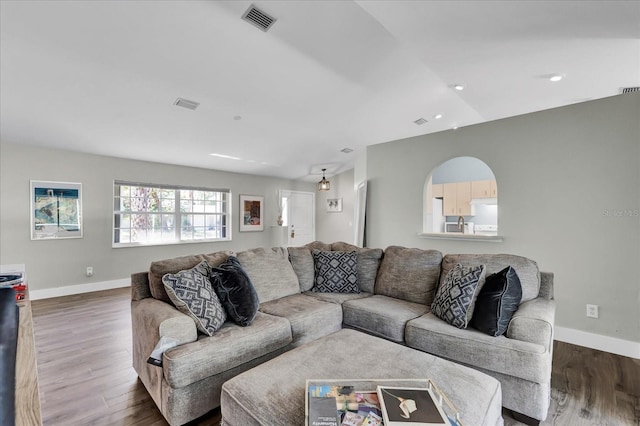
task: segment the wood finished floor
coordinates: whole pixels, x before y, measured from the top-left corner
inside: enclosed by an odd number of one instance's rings
[[[128,288],[41,300],[32,302],[43,424],[47,426],[101,425],[142,426],[167,424],[132,368],[131,355],[130,293]],[[548,417],[541,425],[640,426],[640,360],[623,357],[555,341],[552,380],[552,400]],[[221,413],[217,410],[189,424],[191,426],[219,425]],[[520,425],[504,409],[505,425],[511,426]]]

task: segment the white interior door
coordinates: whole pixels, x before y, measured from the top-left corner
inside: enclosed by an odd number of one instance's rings
[[[315,193],[310,192],[292,191],[282,191],[283,203],[286,209],[287,241],[288,246],[302,246],[315,240]]]

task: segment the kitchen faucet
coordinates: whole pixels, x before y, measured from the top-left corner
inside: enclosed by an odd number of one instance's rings
[[[458,218],[457,225],[458,230],[464,233],[464,226],[465,224],[463,216],[459,216]]]

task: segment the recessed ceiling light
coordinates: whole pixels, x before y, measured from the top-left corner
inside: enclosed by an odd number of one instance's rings
[[[414,123],[418,125],[422,125],[428,122],[427,121],[427,120],[423,118],[420,118],[414,121]]]
[[[443,117],[443,115],[441,114],[437,114],[432,117],[435,119],[439,119]]]
[[[354,151],[353,149],[346,147],[348,148],[344,148],[340,151],[346,154],[350,153]]]
[[[464,85],[460,84],[456,84],[452,87],[456,90],[460,91],[464,90]]]
[[[563,75],[557,74],[550,76],[549,80],[552,82],[558,82],[562,80],[563,79]]]

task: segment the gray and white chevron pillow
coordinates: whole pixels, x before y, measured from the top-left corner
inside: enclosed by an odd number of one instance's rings
[[[169,297],[179,311],[189,316],[194,320],[199,331],[211,337],[226,321],[227,314],[212,286],[209,278],[210,270],[207,261],[203,261],[191,269],[181,271],[175,274],[165,274],[162,278],[162,282]]]
[[[438,289],[434,300],[431,306],[432,311],[436,316],[454,326],[461,329],[466,329],[472,317],[476,299],[481,289],[484,284],[486,271],[485,265],[480,265],[468,267],[462,265],[458,263],[447,274],[443,283]]]
[[[315,271],[313,292],[338,293],[360,293],[360,289],[358,285],[357,264],[357,253],[354,251],[349,252],[341,251],[323,251],[315,249],[312,252]]]

